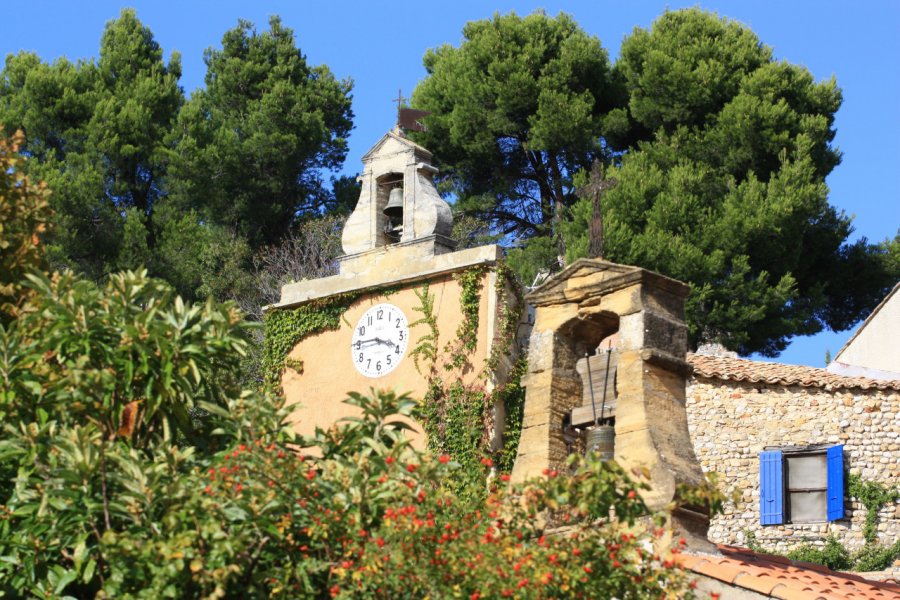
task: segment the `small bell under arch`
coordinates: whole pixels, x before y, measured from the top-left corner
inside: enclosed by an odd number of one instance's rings
[[[403,214],[404,210],[403,203],[403,189],[400,187],[394,187],[390,192],[387,204],[383,210],[383,214],[388,217],[388,223],[385,228],[385,233],[394,243],[399,241],[403,231]]]

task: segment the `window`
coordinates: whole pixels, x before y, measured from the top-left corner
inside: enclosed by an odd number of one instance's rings
[[[843,445],[825,448],[788,449],[770,450],[760,452],[760,517],[762,525],[830,521],[844,518],[844,490]]]

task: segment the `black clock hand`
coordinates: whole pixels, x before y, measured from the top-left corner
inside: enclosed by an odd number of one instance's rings
[[[388,340],[384,340],[380,338],[375,337],[367,340],[360,340],[358,343],[360,346],[367,345],[372,343],[383,344],[393,347],[396,345],[392,341]]]

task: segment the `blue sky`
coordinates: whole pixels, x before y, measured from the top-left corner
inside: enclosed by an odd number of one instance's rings
[[[835,76],[845,99],[836,119],[836,145],[843,153],[843,161],[828,178],[831,204],[855,217],[853,239],[863,236],[875,242],[896,235],[900,223],[900,1],[872,0],[856,3],[832,0],[782,0],[681,2],[592,0],[567,2],[502,1],[411,2],[406,0],[356,2],[297,0],[291,2],[181,1],[116,2],[104,0],[85,2],[32,0],[6,12],[0,46],[2,55],[30,49],[49,62],[63,55],[72,60],[97,56],[103,26],[124,7],[135,7],[139,18],[150,28],[167,55],[176,50],[182,54],[182,85],[188,93],[204,84],[203,49],[219,45],[223,33],[243,17],[265,30],[270,15],[279,14],[284,24],[295,31],[299,46],[312,64],[327,64],[337,77],[353,79],[355,124],[345,171],[358,172],[360,156],[394,123],[397,89],[408,95],[425,73],[420,60],[426,49],[449,43],[458,46],[465,21],[489,18],[494,12],[527,14],[541,7],[553,16],[562,10],[572,15],[587,32],[597,36],[614,60],[623,38],[636,27],[648,27],[664,10],[696,5],[747,25],[774,51],[775,58],[806,66],[818,81]],[[782,362],[823,366],[826,349],[835,354],[853,331],[796,339],[778,360]]]

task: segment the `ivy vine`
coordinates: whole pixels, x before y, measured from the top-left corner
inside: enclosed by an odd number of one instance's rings
[[[863,536],[868,544],[874,544],[877,540],[877,525],[878,513],[885,504],[900,500],[900,491],[896,488],[888,488],[876,481],[865,481],[857,474],[851,474],[849,478],[849,494],[857,499],[866,507],[867,511],[863,527]]]
[[[314,301],[294,309],[268,311],[264,317],[264,343],[262,365],[264,384],[273,388],[278,388],[283,370],[287,367],[302,372],[302,361],[287,359],[288,354],[296,344],[308,336],[324,331],[339,329],[342,316],[352,303],[360,296],[362,292],[354,292]]]
[[[509,473],[512,469],[517,456],[524,414],[525,388],[521,386],[521,379],[527,369],[527,361],[525,357],[520,357],[513,369],[508,383],[494,394],[501,400],[505,410],[505,426],[503,436],[503,443],[497,455],[497,468],[502,473]]]
[[[483,389],[467,387],[459,380],[446,385],[439,377],[433,377],[418,416],[425,430],[429,449],[435,454],[451,456],[460,466],[447,483],[461,499],[478,502],[483,499],[486,491],[483,461],[488,440],[488,431],[485,427],[485,416],[489,413],[489,397]]]
[[[438,334],[436,321],[433,317],[433,299],[425,287],[418,294],[422,306],[415,309],[424,316],[416,323],[428,324],[431,332],[422,337],[417,348],[418,354],[429,359],[432,366],[428,392],[422,403],[418,417],[425,430],[428,446],[433,453],[450,455],[460,466],[454,479],[448,482],[461,497],[474,501],[483,499],[487,490],[485,465],[496,467],[502,473],[510,471],[516,457],[524,410],[524,391],[519,382],[525,369],[524,359],[518,361],[509,374],[507,383],[490,393],[486,392],[485,383],[464,384],[458,375],[444,380],[434,372]],[[471,369],[471,356],[477,346],[481,296],[486,268],[479,266],[464,271],[454,276],[461,286],[460,301],[462,320],[456,331],[454,339],[442,348],[446,356],[442,363],[446,371]],[[483,383],[496,375],[502,357],[507,356],[515,340],[521,297],[511,272],[503,262],[497,268],[496,290],[500,303],[492,350],[479,375]],[[495,429],[493,407],[499,403],[504,406],[506,417],[504,425],[502,446],[494,452],[490,446],[490,432]]]
[[[420,303],[418,307],[413,307],[414,311],[421,313],[421,317],[410,324],[411,328],[421,325],[427,325],[428,332],[419,337],[417,342],[410,352],[417,370],[421,375],[420,360],[428,362],[428,372],[433,374],[434,364],[437,359],[439,331],[437,325],[437,321],[434,311],[434,297],[429,291],[429,285],[426,281],[423,287],[414,291]]]
[[[468,356],[477,348],[477,332],[479,324],[479,312],[483,280],[486,270],[482,265],[461,272],[454,277],[461,287],[460,300],[460,306],[463,318],[457,329],[455,339],[448,343],[444,350],[450,356],[443,368],[449,371],[455,368],[459,369],[465,366],[468,361]]]

